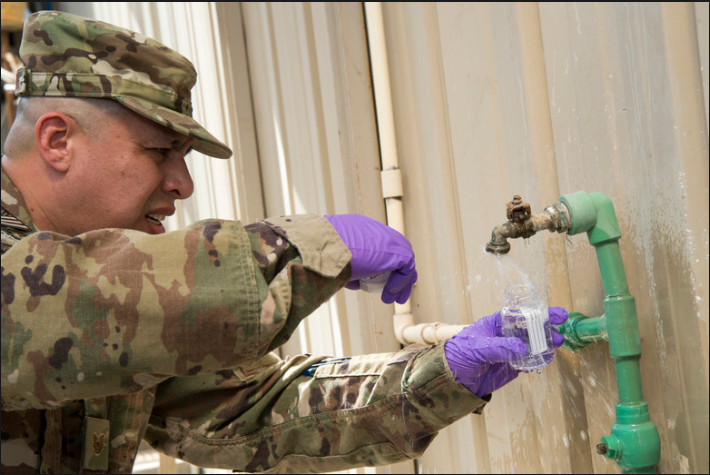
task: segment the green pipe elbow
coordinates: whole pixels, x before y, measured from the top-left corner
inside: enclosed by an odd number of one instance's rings
[[[621,235],[613,204],[608,196],[602,193],[588,193],[582,191],[562,196],[559,201],[566,205],[570,213],[572,224],[569,234],[572,235],[588,231],[590,245],[596,246],[605,242],[618,240]]]

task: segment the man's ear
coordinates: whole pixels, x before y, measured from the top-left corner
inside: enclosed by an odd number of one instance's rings
[[[72,161],[74,150],[71,143],[79,131],[77,123],[70,117],[58,111],[52,111],[46,113],[39,118],[35,125],[35,144],[38,152],[46,164],[58,172],[65,173],[68,171]]]

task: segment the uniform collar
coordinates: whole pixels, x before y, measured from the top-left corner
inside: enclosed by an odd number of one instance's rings
[[[2,188],[1,195],[2,208],[1,223],[3,227],[8,227],[24,231],[30,231],[34,232],[38,231],[33,222],[28,209],[21,193],[2,168],[1,179],[1,184]]]

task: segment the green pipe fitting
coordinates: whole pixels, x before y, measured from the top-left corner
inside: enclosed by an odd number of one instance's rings
[[[564,334],[567,347],[573,351],[578,351],[592,341],[608,339],[610,354],[615,361],[619,400],[616,412],[616,421],[609,436],[603,437],[597,447],[599,453],[616,461],[624,473],[653,473],[660,458],[660,439],[656,425],[649,419],[647,403],[643,400],[639,362],[641,348],[634,296],[630,296],[618,243],[621,233],[611,200],[602,193],[578,192],[563,196],[558,200],[568,209],[571,222],[570,235],[586,232],[590,242],[595,248],[606,297],[604,301],[605,316],[590,318],[578,313],[571,313],[568,321],[559,327],[560,333]]]
[[[602,438],[597,448],[597,452],[618,462],[623,459],[626,465],[623,469],[623,473],[655,473],[655,466],[658,461],[654,454],[660,453],[660,441],[655,424],[649,418],[647,406],[645,403],[634,406],[617,405],[617,421],[612,428],[611,435]],[[645,450],[638,450],[639,446]]]
[[[587,193],[582,191],[560,197],[559,201],[565,204],[569,210],[572,223],[572,227],[568,234],[572,235],[587,231],[590,242],[593,246],[609,241],[617,241],[621,235],[611,199],[602,193]]]
[[[606,320],[606,316],[596,317],[590,318],[578,312],[571,312],[567,321],[559,326],[555,326],[558,332],[565,337],[563,348],[576,353],[586,346],[590,343],[601,340],[607,340]]]
[[[629,295],[621,296],[607,297],[604,302],[605,309],[607,315],[614,315],[613,319],[608,320],[607,325],[610,354],[613,358],[618,358],[630,356],[640,357],[641,353],[641,345],[635,306],[635,300],[633,296]]]

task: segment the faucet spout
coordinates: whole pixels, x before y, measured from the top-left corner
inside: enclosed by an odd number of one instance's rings
[[[534,235],[539,231],[547,229],[552,232],[568,232],[570,227],[569,213],[565,205],[559,202],[549,206],[540,214],[531,214],[529,204],[523,201],[519,195],[515,195],[512,201],[506,204],[508,221],[494,228],[491,234],[491,239],[486,245],[486,251],[497,254],[507,254],[510,250],[510,244],[507,239],[528,238]]]
[[[486,251],[496,254],[505,254],[509,252],[511,247],[507,240],[509,238],[517,237],[517,232],[515,224],[512,222],[508,221],[494,228],[491,235],[491,239],[485,246]]]

